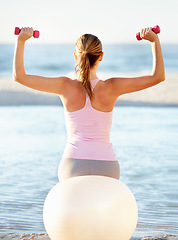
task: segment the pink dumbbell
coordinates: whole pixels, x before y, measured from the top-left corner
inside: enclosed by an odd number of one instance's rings
[[[40,33],[38,32],[40,31],[36,30],[33,32],[33,37],[36,38],[38,38]],[[21,30],[19,27],[15,27],[14,35],[15,33],[15,35],[19,35],[19,34]]]
[[[159,31],[161,31],[159,26],[157,25],[153,27],[152,30],[153,32],[157,34],[161,32]],[[141,35],[140,37],[140,33],[139,31],[136,35],[136,37],[138,41],[142,40]]]

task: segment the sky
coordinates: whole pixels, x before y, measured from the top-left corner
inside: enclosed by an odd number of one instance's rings
[[[178,43],[178,32],[177,28],[178,20],[178,0],[134,0],[87,0],[89,1],[81,0],[27,0],[0,0],[0,43],[14,43],[17,37],[13,35],[15,26],[22,27],[32,27],[36,30],[40,30],[40,35],[39,39],[30,39],[31,42],[36,43],[75,43],[80,36],[85,33],[91,33],[95,35],[104,43],[135,43],[136,41],[135,34],[145,27],[152,27],[158,24],[161,28],[160,39],[161,43]]]

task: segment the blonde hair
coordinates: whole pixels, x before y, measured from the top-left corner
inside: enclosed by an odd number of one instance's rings
[[[88,94],[90,98],[91,99],[92,99],[94,95],[92,90],[91,85],[89,78],[90,69],[93,67],[98,59],[102,52],[102,44],[100,40],[95,36],[91,34],[85,34],[78,38],[75,48],[75,53],[79,56],[79,60],[77,66],[76,64],[75,69],[76,75],[79,71],[79,78]],[[77,68],[78,66],[78,70]]]

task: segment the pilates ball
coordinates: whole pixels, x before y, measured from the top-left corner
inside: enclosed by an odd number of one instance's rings
[[[49,236],[53,240],[129,240],[134,232],[137,224],[138,214],[137,203],[132,193],[128,187],[119,180],[109,177],[94,175],[86,175],[84,176],[80,176],[69,178],[58,183],[51,189],[46,198],[43,210],[43,217],[44,225]]]

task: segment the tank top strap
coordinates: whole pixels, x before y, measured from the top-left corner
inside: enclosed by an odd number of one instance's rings
[[[89,95],[86,93],[86,100],[85,107],[88,106],[86,107],[91,107],[92,106],[91,103]],[[100,79],[94,79],[90,81],[92,89],[92,91]]]
[[[98,79],[94,79],[90,81],[92,87],[94,90],[94,88],[98,82],[99,81],[101,80],[97,78]]]

